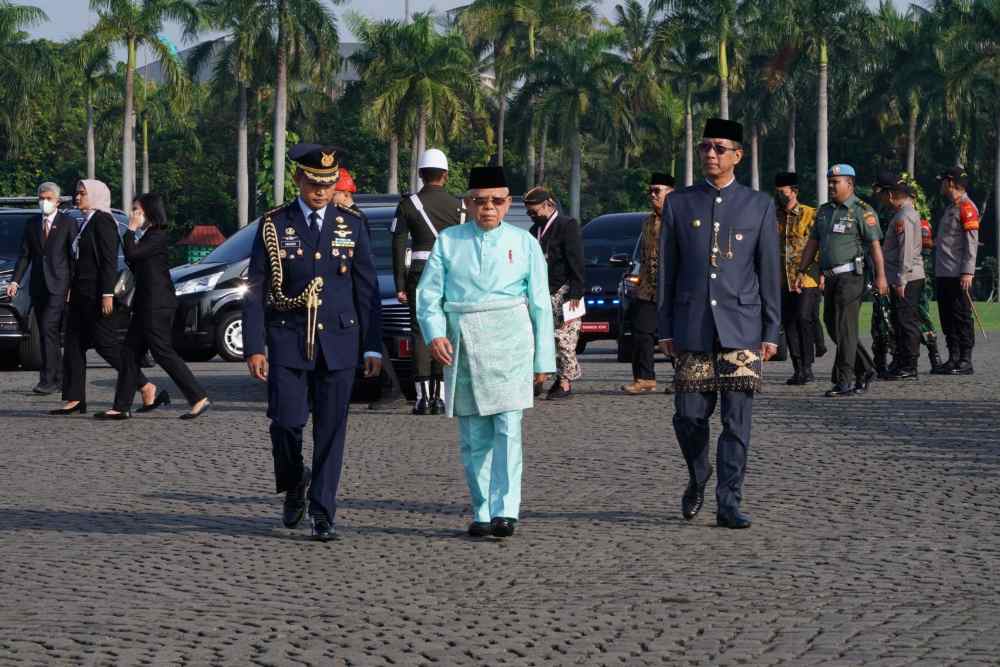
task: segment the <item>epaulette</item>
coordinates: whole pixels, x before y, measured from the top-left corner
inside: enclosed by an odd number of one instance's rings
[[[294,201],[292,202],[286,202],[271,209],[263,213],[260,217],[262,219],[272,216],[282,210],[290,206]]]

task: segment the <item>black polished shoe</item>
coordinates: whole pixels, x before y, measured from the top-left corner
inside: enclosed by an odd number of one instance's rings
[[[704,502],[704,497],[706,486],[712,475],[713,470],[710,466],[706,479],[700,484],[693,479],[690,480],[688,485],[682,498],[682,513],[684,518],[689,521],[693,519],[701,510]]]
[[[974,370],[970,360],[963,358],[961,358],[948,373],[950,375],[970,375],[974,374]]]
[[[815,357],[820,358],[824,356],[827,352],[827,347],[824,345],[817,345],[815,348]]]
[[[786,382],[785,384],[791,386],[797,386],[803,384],[801,380],[800,374],[796,371]]]
[[[85,401],[81,401],[71,408],[65,408],[50,410],[48,414],[55,416],[67,416],[75,413],[86,414],[87,412],[87,405]]]
[[[838,397],[851,396],[855,395],[855,388],[853,385],[843,384],[837,384],[825,393],[825,397]]]
[[[568,389],[563,389],[561,381],[557,380],[549,390],[547,393],[547,400],[555,400],[567,398],[572,394],[572,386]]]
[[[919,380],[917,370],[910,368],[906,368],[900,367],[887,375],[885,379],[888,381],[898,381]]]
[[[162,390],[155,396],[154,400],[151,404],[142,406],[137,409],[137,413],[146,413],[154,410],[163,405],[169,405],[171,401],[169,394],[166,390]]]
[[[717,513],[717,526],[732,529],[746,529],[750,527],[752,523],[751,517],[736,510],[734,511]]]
[[[478,538],[485,537],[492,535],[492,524],[489,522],[471,522],[468,527],[468,534],[472,537]]]
[[[801,385],[807,385],[815,383],[816,379],[814,374],[811,368],[806,368],[801,371],[799,377],[800,382],[798,383]]]
[[[518,520],[510,518],[497,517],[492,519],[490,525],[491,533],[494,537],[503,538],[512,536],[514,534],[517,521]]]
[[[312,526],[312,539],[316,541],[325,542],[331,541],[337,538],[335,529],[331,521],[325,516],[311,516]]]
[[[427,399],[422,397],[418,399],[414,405],[412,412],[415,415],[430,415],[430,407]]]
[[[861,377],[856,379],[854,387],[854,393],[860,395],[867,393],[871,383],[876,378],[876,372],[873,370],[867,372]]]
[[[212,405],[210,401],[206,400],[201,409],[197,412],[191,412],[185,413],[179,416],[179,419],[184,420],[193,420],[201,416],[210,409],[211,405]]]
[[[430,415],[439,415],[446,414],[447,408],[445,402],[440,398],[435,398],[430,407]]]
[[[117,420],[126,420],[131,418],[130,412],[126,410],[126,411],[117,412],[105,411],[99,412],[94,414],[93,417],[98,420],[112,421]]]
[[[957,355],[950,355],[950,357],[947,361],[932,368],[931,374],[938,375],[950,375],[958,362],[958,358]]]
[[[282,522],[285,527],[291,529],[296,528],[304,518],[306,506],[306,492],[311,479],[311,470],[307,465],[303,470],[302,477],[299,484],[293,489],[286,492],[283,507]]]

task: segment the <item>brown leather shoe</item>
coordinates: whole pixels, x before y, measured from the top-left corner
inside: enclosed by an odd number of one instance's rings
[[[632,383],[621,386],[621,390],[625,393],[631,395],[637,395],[645,393],[655,392],[657,388],[657,384],[655,380],[636,380]]]

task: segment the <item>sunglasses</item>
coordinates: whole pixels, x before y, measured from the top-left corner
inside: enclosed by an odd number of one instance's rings
[[[727,146],[720,143],[709,142],[705,141],[698,144],[699,151],[706,154],[712,150],[714,150],[717,155],[721,156],[730,151],[735,151],[739,149]]]
[[[500,207],[508,201],[508,197],[473,197],[471,201],[477,206],[484,207],[487,203],[491,203],[495,207]]]

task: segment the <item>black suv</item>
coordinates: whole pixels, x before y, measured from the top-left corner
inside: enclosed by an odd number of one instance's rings
[[[177,267],[170,270],[178,300],[173,336],[176,348],[188,361],[208,360],[217,354],[227,361],[242,361],[243,355],[241,304],[246,289],[246,279],[252,245],[258,229],[258,221],[254,221],[236,233],[197,263]],[[395,208],[382,206],[364,209],[369,219],[383,311],[383,338],[404,391],[412,392],[412,355],[408,309],[396,299],[392,267],[390,227]]]
[[[30,270],[23,276],[21,285],[13,301],[6,296],[6,288],[12,277],[13,271],[21,250],[23,232],[26,224],[29,220],[39,215],[38,208],[0,208],[0,356],[6,363],[27,370],[37,370],[41,364],[40,340],[36,322],[31,312],[30,288]],[[120,335],[124,337],[130,316],[129,310],[122,304],[130,302],[121,275],[125,267],[124,257],[119,245],[119,280],[115,290],[116,301],[115,316]],[[127,230],[128,217],[122,210],[113,209],[112,214],[118,224],[120,236]],[[83,214],[76,208],[63,208],[62,212],[79,221]],[[16,201],[22,205],[35,200],[30,198],[17,198]]]

